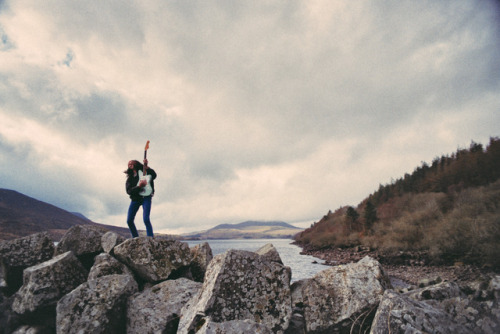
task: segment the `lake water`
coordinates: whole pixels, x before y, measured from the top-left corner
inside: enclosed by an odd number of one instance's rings
[[[290,267],[292,271],[292,282],[311,277],[318,272],[329,268],[329,266],[322,265],[323,260],[307,255],[300,255],[301,248],[292,244],[292,239],[232,239],[230,240],[205,240],[187,241],[190,247],[204,242],[208,242],[212,250],[214,256],[230,249],[235,249],[251,251],[255,251],[267,244],[270,243],[276,248],[284,264],[285,265]],[[317,261],[319,263],[313,263],[313,261]]]

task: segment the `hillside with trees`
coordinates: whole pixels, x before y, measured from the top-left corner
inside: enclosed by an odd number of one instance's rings
[[[363,200],[357,207],[349,206],[340,208],[334,212],[330,212],[296,237],[297,243],[312,249],[341,248],[364,246],[387,255],[405,252],[417,252],[428,258],[431,263],[442,264],[464,263],[500,267],[500,186],[500,138],[491,138],[487,147],[472,141],[468,149],[459,149],[451,155],[437,157],[429,164],[424,162],[412,172],[386,185],[380,185],[379,189]]]

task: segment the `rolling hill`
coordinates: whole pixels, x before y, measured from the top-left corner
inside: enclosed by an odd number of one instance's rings
[[[58,241],[67,230],[73,226],[78,225],[93,225],[100,226],[113,231],[126,237],[130,236],[128,228],[124,228],[95,223],[78,213],[72,213],[50,204],[46,203],[9,189],[0,189],[0,240],[6,240],[13,239],[44,231],[48,231],[54,241]]]
[[[295,235],[304,230],[284,222],[278,221],[272,221],[268,222],[262,221],[248,221],[236,224],[220,224],[206,231],[187,234],[183,236],[186,239],[242,239],[277,238],[291,238]]]

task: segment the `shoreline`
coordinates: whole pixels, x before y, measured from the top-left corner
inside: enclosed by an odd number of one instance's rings
[[[330,248],[318,250],[309,248],[309,246],[294,242],[294,244],[302,248],[301,254],[306,255],[311,255],[324,261],[321,265],[334,266],[357,262],[366,256],[370,256],[380,262],[386,274],[391,280],[395,288],[415,288],[444,281],[455,282],[461,286],[467,286],[474,282],[478,282],[499,274],[498,267],[496,271],[491,268],[482,268],[478,266],[460,263],[453,265],[441,265],[431,264],[423,253],[401,253],[396,256],[389,257],[383,256],[378,252],[362,246],[342,249],[338,248]]]

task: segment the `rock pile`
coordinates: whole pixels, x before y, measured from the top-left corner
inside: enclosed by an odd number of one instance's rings
[[[467,286],[445,281],[412,290],[395,291],[379,262],[367,256],[356,263],[331,267],[310,278],[290,284],[292,272],[282,261],[276,250],[270,243],[255,252],[231,250],[213,257],[207,242],[191,248],[179,241],[144,237],[125,240],[113,233],[86,226],[78,226],[69,230],[56,248],[46,232],[14,240],[0,242],[0,333],[198,333],[279,333],[283,334],[324,333],[498,333],[500,329],[500,276],[485,277]]]

